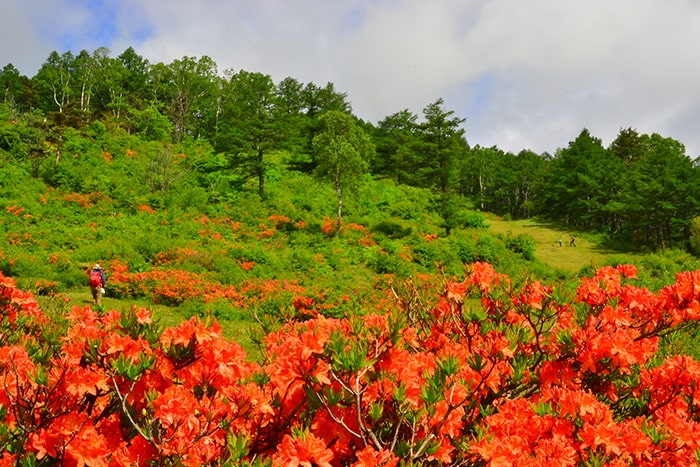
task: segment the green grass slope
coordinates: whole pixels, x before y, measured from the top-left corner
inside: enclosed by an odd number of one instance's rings
[[[602,247],[600,237],[561,228],[551,223],[534,218],[521,220],[504,220],[495,216],[488,216],[487,221],[489,232],[503,236],[524,234],[532,237],[536,246],[536,258],[541,262],[546,264],[559,271],[570,273],[575,273],[588,266],[597,267],[622,260],[633,263],[638,263],[646,256],[641,254],[624,253]],[[571,236],[575,237],[575,247],[570,245]]]

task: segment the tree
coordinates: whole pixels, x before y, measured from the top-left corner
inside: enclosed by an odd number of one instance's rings
[[[621,129],[614,141],[610,145],[609,150],[621,161],[626,165],[628,165],[640,159],[644,155],[645,148],[640,135],[637,131],[631,128]]]
[[[459,179],[464,194],[469,195],[480,210],[503,214],[502,208],[495,199],[495,192],[502,181],[497,178],[504,171],[499,169],[503,164],[503,160],[506,156],[504,152],[496,146],[484,147],[477,145],[468,151],[467,155],[463,162]]]
[[[137,54],[131,46],[115,59],[108,57],[104,50],[98,54],[99,49],[95,53],[98,73],[97,88],[95,94],[97,111],[119,125],[127,124],[126,117],[130,112],[143,110],[154,102],[148,94],[147,86],[149,78],[150,66],[147,60]],[[132,130],[127,125],[127,131]]]
[[[21,94],[23,86],[22,83],[22,78],[19,72],[12,64],[9,64],[4,66],[0,72],[0,98],[1,102],[7,104],[13,111],[16,106],[17,97]]]
[[[333,83],[328,82],[323,88],[313,83],[307,83],[301,90],[302,106],[301,111],[304,118],[298,121],[301,134],[299,140],[301,146],[295,155],[294,166],[302,171],[311,172],[316,165],[316,161],[310,160],[307,156],[313,156],[313,139],[320,129],[320,116],[329,111],[337,111],[351,113],[351,106],[347,99],[347,94],[336,91]]]
[[[606,190],[610,193],[609,202],[603,207],[610,214],[610,232],[615,233],[620,232],[628,234],[634,231],[636,220],[627,214],[630,209],[629,202],[635,202],[628,196],[633,193],[628,193],[631,173],[630,168],[636,165],[644,156],[646,150],[640,134],[632,128],[621,129],[617,136],[608,149],[611,157],[610,165],[603,171],[607,176]]]
[[[49,130],[45,122],[44,116],[40,111],[35,111],[22,114],[22,118],[18,120],[14,120],[12,124],[0,126],[0,151],[6,151],[14,160],[28,163],[32,177],[38,178],[40,174],[40,169],[44,162],[48,158],[50,151],[50,147],[46,144],[49,137]]]
[[[349,113],[351,111],[351,107],[347,99],[347,94],[336,91],[333,83],[329,82],[324,87],[320,87],[312,83],[308,83],[303,89],[301,94],[303,98],[305,112],[309,117],[313,118],[324,112],[332,110]]]
[[[308,137],[311,133],[310,129],[314,120],[305,113],[306,106],[305,101],[304,85],[296,79],[287,77],[278,83],[277,88],[276,108],[278,116],[282,120],[281,131],[283,132],[280,143],[289,151],[293,154],[308,153],[310,146]]]
[[[129,47],[120,55],[116,58],[124,70],[121,83],[126,94],[125,98],[128,98],[130,105],[137,106],[143,100],[147,98],[147,86],[149,78],[150,66],[149,61],[137,54],[133,48]]]
[[[602,145],[601,139],[592,136],[585,127],[574,141],[570,142],[567,148],[557,150],[554,158],[550,164],[538,197],[538,212],[554,219],[579,227],[600,228],[608,223],[608,216],[603,209],[611,200],[612,193],[607,190],[610,179],[620,175],[621,166],[612,166],[613,159]]]
[[[400,183],[415,184],[416,149],[418,145],[418,133],[419,127],[417,122],[418,116],[406,109],[389,116],[379,122],[374,133],[374,138],[377,152],[377,156],[374,162],[373,173],[389,177]]]
[[[433,188],[436,192],[438,200],[438,208],[443,220],[447,236],[456,224],[457,217],[455,209],[457,205],[456,200],[460,161],[464,159],[469,148],[464,137],[465,130],[461,126],[466,120],[454,116],[455,112],[444,110],[444,100],[440,98],[423,109],[425,120],[419,127],[420,143],[418,150],[420,151],[419,164],[415,169],[419,182],[425,186]]]
[[[186,170],[182,166],[181,161],[185,155],[176,155],[172,146],[161,147],[159,144],[153,145],[155,153],[151,159],[146,172],[146,180],[150,189],[154,193],[160,193],[162,197],[170,186],[186,175]]]
[[[199,137],[208,132],[210,123],[216,110],[215,104],[218,99],[218,80],[216,64],[210,57],[204,56],[197,60],[195,57],[184,57],[179,60],[174,60],[170,65],[156,64],[151,70],[153,75],[152,84],[152,91],[155,99],[162,101],[167,107],[174,129],[174,140],[179,143],[184,136]]]
[[[642,135],[640,139],[645,149],[641,157],[630,165],[629,182],[623,195],[629,227],[645,242],[654,244],[664,249],[669,241],[681,241],[685,247],[690,235],[691,220],[700,213],[699,173],[696,165],[685,153],[685,146],[673,139],[653,134]]]
[[[98,63],[109,55],[109,50],[103,47],[96,49],[92,57],[87,50],[82,50],[74,59],[72,68],[73,70],[73,82],[74,90],[71,92],[76,96],[76,100],[81,114],[85,116],[89,115],[91,102],[95,85]]]
[[[72,70],[71,69],[74,63],[74,57],[71,52],[67,52],[62,55],[53,50],[32,80],[39,91],[39,102],[40,108],[44,111],[54,111],[63,112],[64,108],[71,102]]]
[[[215,146],[217,150],[231,153],[233,157],[233,165],[243,171],[244,178],[256,177],[260,199],[265,197],[265,156],[281,142],[282,129],[275,104],[277,89],[270,75],[242,70],[237,73],[232,73],[222,92],[222,113],[216,137]]]
[[[31,112],[36,106],[37,94],[29,78],[21,74],[12,64],[8,64],[0,70],[0,90],[2,102],[8,104],[13,112],[13,118],[17,116],[16,112]]]
[[[356,187],[360,178],[368,169],[370,159],[374,156],[375,150],[370,138],[357,124],[353,117],[349,114],[341,111],[332,110],[323,114],[319,120],[320,130],[313,139],[313,150],[317,161],[316,174],[319,178],[330,180],[333,184],[337,195],[337,220],[336,235],[339,234],[342,222],[343,189],[352,190]]]
[[[541,178],[547,161],[544,157],[528,150],[523,150],[516,155],[513,160],[515,165],[512,169],[516,176],[515,184],[511,188],[512,199],[508,203],[510,212],[513,217],[526,218],[530,217],[535,189]]]
[[[170,140],[172,136],[173,125],[167,117],[161,113],[156,102],[152,102],[142,110],[131,108],[127,115],[127,121],[130,129],[139,134],[144,140],[165,142]]]

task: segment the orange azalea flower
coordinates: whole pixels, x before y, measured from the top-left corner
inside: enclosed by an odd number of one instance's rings
[[[604,268],[580,287],[582,304],[557,303],[549,288],[537,283],[512,291],[508,279],[486,263],[475,265],[465,283],[452,283],[425,302],[425,313],[414,313],[401,325],[394,319],[407,311],[381,298],[366,308],[362,318],[330,319],[321,317],[301,323],[293,322],[267,337],[264,364],[251,363],[240,346],[222,338],[219,327],[194,319],[162,332],[159,340],[123,333],[120,312],[97,313],[89,307],[73,307],[68,314],[69,328],[50,359],[31,359],[27,350],[37,348],[37,338],[48,339],[54,323],[29,319],[42,313],[32,295],[18,290],[12,280],[0,276],[0,313],[9,331],[0,350],[0,405],[8,408],[0,422],[26,441],[16,457],[0,454],[0,466],[36,459],[48,464],[85,465],[128,465],[149,463],[165,456],[185,467],[215,463],[224,455],[228,433],[245,436],[249,453],[240,461],[295,466],[394,466],[401,462],[425,463],[459,461],[500,465],[576,465],[604,454],[609,465],[694,465],[700,437],[697,408],[700,403],[700,363],[689,357],[673,357],[660,364],[647,365],[657,354],[659,336],[700,317],[700,273],[682,274],[659,294],[621,282],[634,273],[628,268]],[[313,297],[312,307],[322,309],[330,299],[322,294],[309,292],[294,282],[252,280],[234,287],[210,283],[204,275],[158,269],[133,275],[125,264],[113,263],[112,282],[160,293],[164,300],[195,296],[243,302],[248,297]],[[487,318],[476,324],[457,313],[449,314],[473,284],[479,288]],[[415,460],[362,442],[360,426],[376,435],[381,443],[395,442],[416,453],[423,440],[431,441]],[[124,356],[136,364],[143,356],[155,358],[152,369],[139,372],[129,382],[114,369],[115,358]],[[361,369],[338,368],[329,349],[329,341],[357,354]],[[146,325],[151,316],[147,311],[134,308],[129,318]],[[125,396],[132,421],[127,422],[122,404],[110,405]],[[167,353],[174,346],[183,346],[184,359]],[[134,432],[134,424],[153,436],[149,441]],[[430,288],[430,277],[417,279],[423,291]],[[631,415],[617,401],[633,404]],[[162,256],[173,263],[181,256]],[[436,298],[435,314],[427,313]],[[301,423],[311,431],[293,428]]]
[[[256,264],[255,262],[251,261],[244,261],[240,263],[241,268],[247,271],[250,271]]]
[[[273,466],[298,467],[296,466],[310,467],[314,466],[319,467],[332,467],[331,461],[334,457],[333,451],[327,448],[325,444],[321,439],[310,433],[302,433],[297,437],[293,437],[286,433],[283,439],[272,459]]]
[[[142,205],[138,205],[137,208],[139,212],[151,213],[155,213],[156,212],[156,210],[147,205],[143,204]]]
[[[152,324],[151,313],[148,309],[141,307],[140,309],[133,305],[132,310],[137,319],[138,324]]]
[[[613,454],[618,456],[622,453],[621,449],[623,444],[619,426],[611,419],[606,420],[601,420],[596,423],[585,422],[579,434],[583,443],[583,447],[596,449],[600,447],[609,455]]]
[[[357,461],[350,466],[353,467],[393,467],[398,465],[398,458],[394,455],[392,451],[385,449],[378,451],[371,446],[367,445],[364,449],[356,453]]]
[[[604,290],[600,287],[600,283],[595,279],[583,278],[582,282],[577,291],[577,302],[585,303],[592,306],[605,304],[607,300],[607,296]]]
[[[101,371],[93,371],[79,366],[72,369],[70,373],[71,378],[66,386],[66,392],[77,397],[81,397],[87,394],[96,395],[100,392],[106,392],[109,388],[109,377]]]
[[[623,276],[630,279],[633,279],[637,278],[637,270],[635,266],[628,264],[624,264],[626,265],[618,265],[616,268]]]
[[[68,446],[66,450],[66,464],[73,464],[69,460],[73,460],[78,467],[88,466],[101,467],[105,467],[110,464],[108,462],[108,457],[111,452],[111,450],[107,444],[105,437],[100,433],[91,425],[86,425],[80,431],[74,440]]]
[[[464,282],[453,282],[451,281],[446,284],[446,299],[461,303],[465,295],[467,288],[467,284]]]

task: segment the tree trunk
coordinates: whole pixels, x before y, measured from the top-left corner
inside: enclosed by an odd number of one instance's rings
[[[264,155],[263,150],[260,144],[257,149],[257,170],[259,193],[259,197],[264,200],[264,187],[265,183],[264,178],[264,169],[263,165]]]
[[[480,207],[481,211],[484,211],[484,184],[482,174],[480,169],[478,179],[479,189]]]
[[[340,179],[340,173],[337,169],[335,179],[335,185],[337,193],[338,204],[337,205],[337,218],[336,237],[340,234],[342,223],[342,185]]]

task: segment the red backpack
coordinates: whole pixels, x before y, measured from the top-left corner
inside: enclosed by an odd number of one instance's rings
[[[102,282],[102,278],[100,272],[96,270],[93,270],[90,274],[90,285],[94,287],[98,287],[101,286]]]

